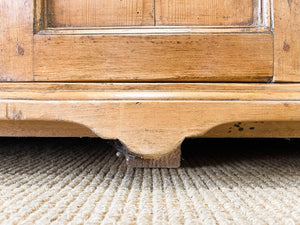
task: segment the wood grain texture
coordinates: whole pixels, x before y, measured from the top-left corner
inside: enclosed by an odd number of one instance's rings
[[[253,23],[253,15],[254,7],[258,8],[258,5],[253,5],[253,0],[242,0],[244,1],[236,0],[167,0],[156,0],[155,9],[156,7],[156,25],[160,26],[163,25],[249,25]]]
[[[42,121],[78,124],[91,130],[95,135],[107,139],[117,139],[124,143],[131,153],[136,154],[145,159],[156,159],[167,155],[175,151],[186,137],[200,137],[207,134],[209,130],[221,125],[237,122],[239,127],[238,133],[246,132],[245,137],[252,131],[243,122],[251,123],[256,121],[293,123],[298,125],[300,121],[300,95],[295,95],[293,99],[288,99],[284,96],[289,95],[290,91],[299,93],[299,85],[278,85],[274,84],[262,85],[247,84],[230,84],[186,84],[186,89],[180,84],[164,84],[160,85],[154,84],[137,84],[116,84],[116,87],[112,84],[51,84],[38,84],[19,84],[24,89],[7,84],[2,89],[0,100],[0,120],[9,122]],[[222,99],[214,98],[214,92],[209,94],[207,98],[199,99],[185,96],[183,101],[180,97],[169,99],[168,95],[159,99],[154,95],[143,100],[138,98],[152,88],[152,93],[169,91],[179,94],[187,90],[204,93],[212,91],[215,85],[216,92],[234,92],[249,93],[248,97],[239,99],[233,99],[229,96]],[[96,96],[92,90],[88,99],[77,95],[73,99],[61,97],[61,100],[53,100],[43,94],[56,92],[63,97],[64,93],[59,91],[65,85],[64,92],[87,92],[95,85],[94,90],[102,91],[103,98],[99,97],[101,93]],[[136,99],[122,98],[108,99],[104,96],[106,91],[111,90],[122,93],[120,86],[126,91],[135,92]],[[287,134],[294,137],[300,134],[300,127],[291,126],[295,132]],[[29,95],[30,91],[39,95],[34,96]],[[26,97],[26,87],[28,95]],[[6,94],[11,96],[6,98]],[[268,136],[274,134],[270,132]]]
[[[47,7],[48,27],[86,27],[109,26],[154,26],[154,0],[76,0],[78,1],[70,0],[47,0]]]
[[[300,0],[274,0],[274,43],[275,45],[274,50],[275,50],[274,54],[275,60],[274,59],[275,81],[278,82],[300,82]]]
[[[42,30],[37,33],[40,35],[176,35],[189,35],[212,34],[247,34],[251,33],[260,34],[264,33],[267,34],[271,34],[269,27],[262,27],[256,26],[252,27],[246,26],[163,26],[141,27],[129,26],[127,27],[95,27],[91,28],[87,27],[65,28],[49,28]]]
[[[62,121],[80,124],[87,127],[100,137],[107,139],[118,139],[127,146],[130,151],[146,159],[148,158],[153,159],[168,155],[177,149],[186,137],[199,137],[205,134],[209,130],[218,125],[236,121],[300,121],[300,101],[145,101],[138,104],[134,101],[54,101],[44,100],[38,101],[26,100],[22,101],[14,100],[0,100],[0,120],[13,121]]]
[[[288,122],[284,121],[245,121],[247,122],[241,121],[236,121],[231,123],[226,124],[222,124],[213,128],[203,135],[202,137],[217,138],[234,138],[238,137],[253,138],[295,138],[300,137],[300,121],[292,121]]]
[[[122,101],[131,100],[139,102],[141,100],[166,100],[170,101],[183,100],[228,100],[235,101],[239,100],[252,101],[258,100],[273,101],[296,101],[300,100],[300,84],[253,84],[231,83],[226,84],[222,83],[32,83],[2,83],[0,87],[0,99],[37,100],[74,100],[78,101],[87,100],[97,100],[101,101],[108,100]]]
[[[0,81],[29,81],[33,79],[33,5],[31,0],[13,0],[15,1],[0,0]]]
[[[99,137],[94,134],[91,130],[79,124],[72,123],[68,122],[58,121],[30,121],[26,120],[24,121],[16,120],[12,121],[8,121],[0,120],[0,136],[5,137]]]
[[[258,121],[248,122],[250,121],[243,122],[238,121],[220,125],[212,128],[200,137],[211,138],[223,138],[227,137],[232,138],[250,138],[248,137],[261,138],[296,138],[300,137],[300,121],[285,122],[271,121]],[[55,122],[51,121],[8,121],[0,120],[0,136],[5,137],[89,137],[94,138],[99,137],[89,129],[82,125],[68,122],[58,121]],[[171,165],[167,162],[168,167]],[[160,161],[161,165],[165,165]],[[151,162],[155,164],[159,162]],[[171,158],[167,157],[166,160]]]
[[[266,82],[273,74],[273,52],[272,35],[267,33],[250,33],[228,34],[217,33],[217,34],[181,35],[67,35],[35,35],[35,55],[34,72],[36,81],[128,81],[132,82],[143,81],[260,81]]]

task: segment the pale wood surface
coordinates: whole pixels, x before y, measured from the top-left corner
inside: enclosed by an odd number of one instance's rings
[[[48,22],[48,27],[66,27],[81,26],[85,27],[108,26],[154,26],[154,0],[82,0],[78,1],[70,0],[47,0]]]
[[[93,36],[69,35],[64,36],[56,35],[35,35],[34,42],[34,52],[35,59],[34,68],[35,81],[233,81],[266,81],[272,76],[273,68],[273,54],[272,35],[263,33],[257,34],[240,33],[242,34],[213,34],[191,35],[100,35]]]
[[[264,11],[263,7],[269,0],[245,0],[241,1],[233,0],[226,1],[216,0],[196,0],[192,1],[172,0],[161,1],[157,0],[121,0],[112,0],[108,1],[104,0],[83,0],[79,1],[63,0],[38,0],[36,5],[44,5],[44,7],[37,7],[42,10],[48,27],[77,27],[83,26],[88,27],[115,26],[142,25],[151,26],[156,25],[158,26],[165,25],[251,25],[261,21],[257,21]]]
[[[300,61],[299,30],[299,0],[291,1],[274,0],[274,37],[272,31],[268,0],[258,1],[205,1],[200,11],[199,1],[190,1],[183,5],[181,1],[140,1],[92,1],[84,0],[72,1],[38,0],[34,11],[32,1],[21,0],[13,1],[0,0],[0,81],[53,81],[80,82],[106,81],[113,82],[124,81],[128,82],[151,81],[202,82],[206,81],[221,82],[262,82],[273,81],[273,71],[277,82],[299,82]],[[153,83],[146,84],[122,83],[118,84],[42,83],[0,83],[0,135],[5,133],[9,136],[23,135],[52,136],[97,136],[108,139],[116,139],[125,144],[130,154],[138,155],[140,160],[130,161],[136,166],[160,166],[179,162],[178,155],[175,151],[179,149],[183,140],[188,137],[214,136],[233,137],[263,136],[300,137],[300,84],[201,84],[189,83],[165,84]],[[153,25],[212,25],[207,27],[153,27]],[[116,29],[110,28],[92,28],[89,26],[129,26]],[[46,29],[50,26],[65,28]],[[74,29],[70,26],[82,26]],[[277,132],[270,131],[275,127]]]
[[[274,48],[275,52],[274,53],[275,60],[274,62],[275,82],[300,82],[300,0],[288,0],[284,1],[280,0],[274,0]]]
[[[222,124],[211,129],[201,137],[212,137],[223,138],[230,137],[237,138],[235,137],[260,138],[300,138],[300,121],[292,121],[288,122],[282,121],[245,121],[247,122],[241,121],[234,121],[236,122],[226,124]]]
[[[61,121],[77,123],[85,126],[92,130],[97,136],[107,139],[118,139],[127,146],[130,151],[144,158],[158,158],[170,154],[178,148],[186,137],[199,137],[205,134],[209,130],[218,125],[235,121],[300,121],[300,101],[187,101],[146,101],[138,104],[134,101],[52,101],[46,100],[38,101],[26,100],[22,101],[12,100],[2,100],[0,103],[0,120],[17,121],[15,120]]]
[[[91,28],[87,27],[65,28],[49,28],[42,30],[37,33],[40,35],[148,35],[176,35],[174,34],[181,35],[219,34],[239,34],[241,35],[251,33],[259,34],[263,33],[268,34],[273,34],[268,27],[250,26],[154,26],[150,27],[142,26],[130,26],[126,27],[95,27]]]
[[[240,137],[248,138],[252,137],[253,138],[300,138],[300,121],[284,122],[272,121],[274,122],[266,121],[258,121],[248,122],[250,121],[243,122],[237,121],[232,123],[222,124],[210,129],[200,137],[211,138],[242,138]],[[85,137],[98,138],[98,136],[89,129],[79,124],[61,121],[41,121],[13,120],[15,121],[7,120],[0,120],[0,136],[7,137]]]
[[[0,81],[29,81],[33,79],[33,1],[29,0],[0,0]]]
[[[139,83],[33,83],[2,83],[0,86],[0,99],[38,100],[134,100],[138,102],[140,100],[229,100],[233,101],[240,100],[244,100],[253,101],[258,100],[281,101],[296,101],[300,100],[300,84],[254,84],[232,83],[225,84],[223,83]]]
[[[94,134],[91,130],[79,124],[61,121],[40,121],[16,120],[12,121],[6,120],[0,120],[0,136],[7,137],[99,137]]]
[[[0,106],[0,120],[13,122],[18,121],[46,121],[74,123],[86,127],[99,137],[110,139],[119,139],[132,153],[137,154],[144,158],[157,158],[168,155],[177,149],[186,137],[200,137],[204,135],[210,130],[220,125],[236,122],[253,122],[257,121],[299,123],[300,119],[300,103],[299,86],[295,85],[280,85],[272,84],[266,85],[240,84],[228,86],[224,84],[187,84],[184,90],[184,84],[169,84],[157,85],[145,84],[144,90],[141,84],[111,84],[107,86],[103,84],[81,84],[65,84],[65,92],[83,91],[85,93],[93,86],[100,92],[101,87],[105,87],[102,91],[103,97],[101,98],[101,93],[95,96],[93,90],[88,98],[77,95],[72,99],[51,100],[51,96],[47,100],[47,93],[57,92],[62,96],[64,95],[63,84],[41,84],[28,84],[26,91],[26,84],[20,84],[23,88],[14,87],[8,88],[8,84],[2,87]],[[211,92],[214,85],[221,93],[232,92],[249,94],[240,99],[225,98],[221,99],[217,96],[213,97],[218,91],[209,94],[209,98],[197,99],[185,96],[182,101],[180,96],[169,98],[169,94],[158,99],[155,93],[167,91],[177,93],[173,96],[184,94],[185,90],[192,92]],[[108,89],[114,90],[122,95],[122,85],[124,90],[134,93],[136,98],[131,100],[125,96],[124,98],[117,97],[110,100],[106,98],[105,94]],[[245,132],[248,136],[251,129],[242,124],[238,124],[240,132]],[[145,92],[148,96],[146,101],[138,99]],[[296,93],[292,99],[284,97],[291,92]],[[298,135],[300,127],[292,127],[295,131],[294,136]],[[30,90],[38,95],[30,96]],[[10,99],[6,98],[5,94],[10,95]],[[26,92],[29,94],[26,101]],[[18,90],[23,96],[17,94]],[[12,91],[17,93],[11,95]],[[146,92],[152,89],[150,93]]]
[[[156,7],[156,25],[224,25],[249,25],[253,23],[253,8],[258,6],[253,6],[253,0],[225,0],[172,0],[156,0],[155,9]]]
[[[41,15],[36,12],[42,10],[43,6],[39,4],[36,4],[36,10],[33,10],[32,1],[19,0],[15,1],[5,1],[1,0],[0,5],[1,11],[0,18],[2,22],[0,26],[2,40],[0,44],[0,79],[3,81],[28,81],[32,80],[32,67],[33,63],[32,48],[33,50],[32,41],[32,26],[33,14],[35,14],[36,20],[42,21],[47,15]],[[298,60],[300,53],[300,46],[298,38],[300,18],[299,13],[299,0],[291,1],[282,1],[276,0],[274,3],[274,44],[275,48],[274,57],[275,61],[274,62],[275,82],[300,82],[300,61]],[[173,73],[172,69],[174,64],[170,63],[170,71],[174,75],[162,75],[162,81],[176,79],[180,80],[207,81],[265,81],[264,77],[269,66],[264,64],[260,65],[266,69],[252,72],[261,78],[257,79],[252,77],[254,76],[244,77],[249,75],[249,70],[237,71],[244,74],[241,75],[234,70],[236,65],[232,65],[234,77],[223,76],[218,67],[211,71],[206,69],[204,72],[191,63],[186,65],[183,61],[184,66],[188,68],[182,67],[188,73],[186,74],[180,75]],[[100,75],[93,79],[89,78],[94,75],[93,70],[97,70],[97,67],[92,65],[91,71],[87,71],[87,75],[82,75],[79,78],[74,75],[74,79],[79,79],[85,81],[98,81],[114,79],[119,80],[140,80],[147,81],[149,74],[143,74],[143,71],[133,67],[131,72],[128,67],[124,71],[133,74],[126,79],[120,71],[113,71],[117,74],[112,78],[104,74],[104,78],[99,78]],[[260,2],[261,6],[256,8],[256,0],[251,7],[254,9],[253,15],[255,15],[255,10],[259,10],[260,7],[262,12],[257,14],[261,16],[261,22],[265,27],[269,27],[270,19],[268,19],[270,14],[266,9],[270,6],[269,1],[265,0]],[[82,4],[86,14],[85,20],[89,22],[93,20],[88,15],[93,16],[92,10],[94,1],[73,1],[71,5],[72,7],[78,4]],[[267,55],[269,47],[272,43],[265,44],[259,41],[255,49],[250,43],[248,51],[252,50],[260,55],[260,50],[265,52],[263,57]],[[63,74],[61,79],[59,79],[58,71],[53,71],[54,75],[47,75],[40,80],[46,81],[47,79],[55,81],[68,80],[68,76],[67,73]],[[74,52],[74,47],[77,54],[73,55],[78,55],[77,47],[76,49],[74,45],[79,43],[76,41],[74,42],[70,41],[68,46],[63,47],[60,52]],[[53,9],[53,5],[63,5],[67,2],[53,1],[47,1],[50,8],[50,17]],[[173,1],[168,1],[170,9],[181,3],[175,0]],[[191,45],[187,45],[187,51],[192,52],[197,50],[197,52],[202,51],[202,49],[196,49]],[[222,63],[222,61],[213,62],[212,56],[208,50],[207,53],[206,58],[213,63]],[[79,56],[79,61],[78,68],[74,72],[82,71],[84,66],[80,65],[82,61]],[[244,7],[244,5],[250,4],[250,1],[242,1],[238,7]],[[156,2],[157,9],[163,5],[166,5],[166,2]],[[236,59],[232,56],[232,62],[240,63],[241,67],[243,67],[243,62],[234,60]],[[241,42],[246,43],[244,39],[235,39],[236,42]],[[97,44],[96,43],[96,51],[104,45]],[[154,75],[152,80],[158,80],[154,72],[149,75]],[[148,3],[142,6],[146,8],[151,8]],[[142,75],[136,79],[135,73],[139,73]],[[214,78],[209,74],[215,74],[220,78]],[[200,73],[195,76],[191,73],[191,71]],[[46,26],[41,25],[36,27],[45,29]],[[145,48],[154,48],[150,45],[145,45]],[[162,66],[161,69],[169,69],[168,66]],[[38,68],[41,70],[47,72],[47,68]],[[230,64],[230,63],[227,63],[228,69],[223,71],[228,72]],[[226,8],[233,10],[237,8],[231,8],[226,5]],[[209,42],[206,45],[217,46]],[[183,51],[182,48],[177,48],[176,51]],[[83,57],[93,56],[93,52],[91,55],[83,55]],[[239,75],[243,78],[240,80],[236,79]],[[191,5],[195,4],[190,2],[182,8],[183,8],[190,4]],[[95,61],[91,63],[99,64],[96,58]],[[182,55],[186,58],[190,56],[187,54]],[[127,6],[124,8],[128,8],[127,2],[122,2]],[[109,56],[109,52],[105,52],[105,56]],[[136,9],[129,7],[132,12]],[[118,10],[118,7],[113,7],[114,10]],[[51,52],[47,45],[45,48]],[[114,4],[111,0],[108,4]],[[221,3],[217,7],[223,7]],[[220,54],[217,50],[215,55]],[[36,2],[39,3],[44,1],[41,0]],[[157,13],[162,12],[160,8]],[[228,3],[235,5],[235,2]],[[38,80],[38,73],[35,79]],[[139,4],[134,5],[138,8]],[[248,64],[251,60],[251,57],[248,61]],[[113,59],[112,62],[113,62],[118,59]],[[138,64],[133,64],[137,67],[138,67]],[[79,31],[83,33],[87,31]],[[118,44],[122,45],[122,41]],[[119,47],[117,43],[115,47]],[[65,57],[69,57],[67,53]],[[103,70],[107,70],[105,66]],[[175,31],[180,33],[180,30]],[[201,40],[206,44],[206,41]],[[204,53],[206,51],[204,46]],[[233,47],[232,52],[235,51]],[[200,58],[201,61],[206,62]],[[214,47],[211,51],[215,50]],[[101,45],[99,48],[97,45]],[[47,66],[42,64],[41,66]],[[172,48],[171,44],[169,47]],[[257,46],[262,46],[261,48]]]

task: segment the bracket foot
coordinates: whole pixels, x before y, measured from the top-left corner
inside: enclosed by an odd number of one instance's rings
[[[118,151],[116,154],[119,158],[122,154],[125,157],[127,166],[131,168],[179,168],[181,163],[181,148],[179,147],[173,152],[165,156],[161,157],[157,159],[146,159],[136,154],[131,152],[126,146],[119,141],[115,139],[112,143],[113,147]]]

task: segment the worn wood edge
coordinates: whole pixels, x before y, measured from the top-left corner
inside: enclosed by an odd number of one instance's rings
[[[233,101],[246,100],[253,101],[257,100],[288,101],[300,100],[300,84],[222,84],[172,83],[152,83],[146,84],[138,83],[134,84],[130,83],[101,84],[93,83],[8,83],[0,83],[0,99],[38,100],[75,100],[79,101],[84,100],[134,100],[138,101],[147,100],[184,100],[188,101],[203,100],[226,100]]]
[[[188,34],[237,34],[258,33],[262,33],[271,34],[271,30],[269,28],[256,26],[227,26],[214,27],[200,26],[187,27],[173,26],[166,26],[164,27],[111,27],[101,28],[89,27],[81,28],[83,27],[63,28],[50,28],[39,31],[36,35],[122,35],[141,34],[139,35],[148,34],[164,34],[168,35],[177,34],[181,35]]]
[[[277,92],[286,91],[286,92],[299,90],[300,86],[300,83],[232,83],[190,83],[182,82],[160,83],[153,82],[139,83],[126,82],[118,83],[109,82],[105,83],[101,82],[96,83],[86,82],[0,82],[0,91],[10,91],[27,90],[34,91],[34,90],[47,92],[60,91],[58,90],[67,91],[77,91],[100,90],[138,90],[176,90],[211,91],[246,91],[251,91],[255,92],[260,91],[270,91]]]
[[[253,24],[255,24],[258,26],[262,26],[267,28],[271,30],[273,21],[272,20],[272,0],[255,0],[254,3],[255,3],[257,7],[253,7],[253,15],[254,19]]]

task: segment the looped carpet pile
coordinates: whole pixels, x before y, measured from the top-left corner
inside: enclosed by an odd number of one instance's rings
[[[0,224],[110,224],[168,224],[172,225],[181,224],[291,224],[300,224],[300,140],[264,139],[260,140],[252,139],[209,139],[187,140],[183,145],[183,160],[182,167],[178,169],[127,169],[124,158],[116,156],[116,151],[104,141],[99,139],[0,138]]]

